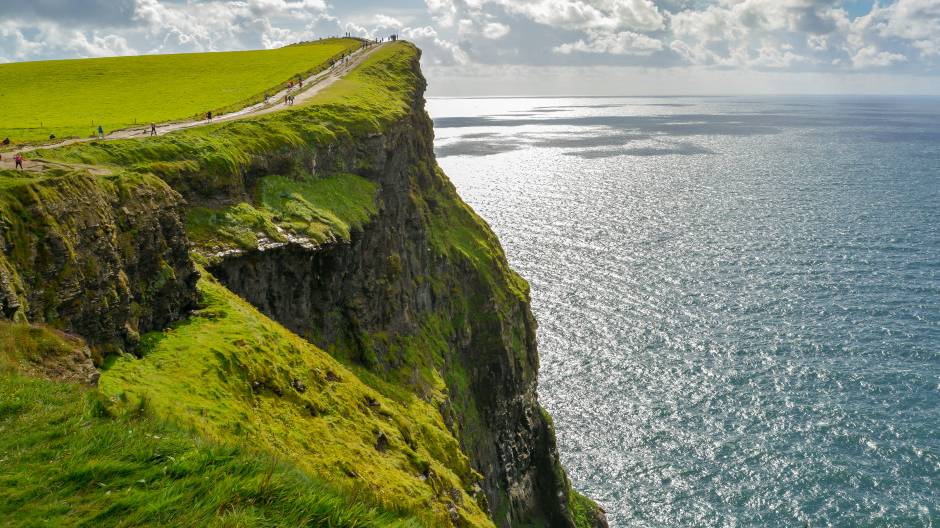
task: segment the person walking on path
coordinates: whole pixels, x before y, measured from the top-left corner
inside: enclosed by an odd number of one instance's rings
[[[104,132],[103,127],[99,124],[97,131],[97,138],[100,140],[104,140]]]
[[[150,126],[150,136],[153,137],[157,135],[157,131],[155,123],[152,122]]]
[[[206,112],[206,118],[207,122],[211,123],[212,121],[212,113],[213,112],[210,111]]]
[[[23,164],[24,158],[21,153],[17,153],[14,158],[15,162],[15,168],[19,170],[23,170]]]

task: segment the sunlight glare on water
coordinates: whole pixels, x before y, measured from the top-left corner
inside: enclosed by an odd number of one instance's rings
[[[562,458],[575,486],[603,504],[614,527],[835,526],[940,526],[940,102],[933,98],[589,98],[585,99],[431,99],[439,161],[462,195],[491,225],[503,242],[512,265],[531,282],[541,356],[540,399],[555,418]]]

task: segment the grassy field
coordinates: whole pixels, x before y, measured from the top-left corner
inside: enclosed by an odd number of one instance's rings
[[[15,143],[47,140],[51,133],[58,137],[91,136],[100,123],[107,131],[143,124],[192,118],[210,110],[217,113],[260,101],[265,91],[273,92],[298,75],[309,75],[323,68],[331,57],[359,47],[360,41],[353,39],[331,39],[272,50],[102,58],[96,59],[12,63],[0,65],[0,137],[8,137]]]

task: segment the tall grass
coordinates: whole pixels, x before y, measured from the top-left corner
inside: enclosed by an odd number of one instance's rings
[[[96,390],[22,376],[11,367],[19,360],[0,350],[4,367],[0,374],[0,524],[5,527],[49,526],[128,527],[159,526],[320,526],[357,528],[384,527],[416,528],[424,525],[416,517],[384,509],[299,471],[267,454],[234,445],[215,444],[152,417],[145,404],[139,404],[118,416],[111,415],[110,406]],[[28,333],[24,327],[14,331]]]

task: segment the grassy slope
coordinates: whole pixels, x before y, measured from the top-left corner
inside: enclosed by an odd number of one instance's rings
[[[199,285],[206,308],[165,332],[146,336],[140,348],[144,359],[120,358],[105,371],[100,383],[102,393],[133,408],[145,401],[158,415],[170,417],[215,439],[240,442],[273,451],[307,471],[336,483],[353,495],[364,496],[387,507],[423,513],[431,523],[448,517],[447,505],[458,497],[458,514],[473,526],[488,526],[488,521],[468,493],[477,478],[433,407],[407,392],[397,402],[364,385],[356,376],[324,352],[275,323],[217,283],[205,278]]]
[[[331,484],[298,471],[268,453],[206,441],[138,410],[114,417],[97,391],[68,383],[58,383],[24,376],[20,370],[48,355],[65,354],[77,344],[52,330],[0,322],[0,461],[0,517],[6,527],[31,526],[322,526],[376,528],[425,526],[418,518],[369,503],[366,497],[353,496]]]
[[[209,110],[220,111],[260,100],[265,91],[275,91],[291,78],[316,72],[332,57],[360,46],[356,39],[332,39],[314,43],[271,50],[167,55],[13,63],[0,65],[0,105],[5,109],[0,118],[0,138],[9,137],[15,142],[45,140],[51,132],[60,137],[91,135],[100,123],[109,131],[139,123],[162,122],[192,117]]]

